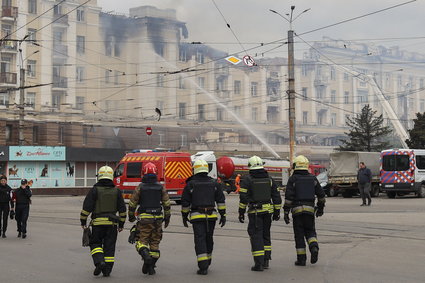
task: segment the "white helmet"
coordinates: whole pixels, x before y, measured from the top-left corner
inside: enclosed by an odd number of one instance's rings
[[[264,163],[260,157],[256,156],[252,156],[248,161],[248,166],[249,170],[262,169],[264,168]]]
[[[99,169],[98,173],[97,178],[98,176],[98,180],[105,179],[113,180],[113,169],[111,167],[107,166],[103,166]]]
[[[208,163],[204,160],[203,159],[199,159],[195,161],[193,165],[193,170],[195,175],[202,172],[208,173],[209,171]]]

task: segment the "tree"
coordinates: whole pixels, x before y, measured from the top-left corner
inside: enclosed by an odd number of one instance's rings
[[[380,151],[389,147],[389,143],[382,139],[390,133],[391,133],[391,129],[387,126],[383,126],[383,118],[382,114],[376,117],[375,115],[377,111],[372,109],[367,103],[362,109],[360,114],[357,114],[352,117],[347,117],[346,125],[350,128],[349,131],[344,133],[348,136],[348,140],[340,140],[343,144],[339,146],[339,150],[344,151],[365,151],[369,152],[374,151]]]
[[[421,114],[422,113],[417,113],[416,115],[417,119],[413,119],[414,123],[414,127],[412,129],[408,130],[410,138],[406,140],[407,145],[411,148],[418,149],[425,149],[425,113]]]

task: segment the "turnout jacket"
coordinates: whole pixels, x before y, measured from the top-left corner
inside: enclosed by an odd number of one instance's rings
[[[202,172],[189,177],[186,181],[186,185],[183,191],[181,200],[182,208],[181,212],[183,217],[188,217],[191,222],[200,221],[205,221],[205,219],[212,220],[217,220],[217,209],[221,216],[226,216],[226,212],[225,197],[223,193],[222,187],[217,181],[210,177],[206,172]]]
[[[273,179],[265,169],[256,169],[254,170],[249,170],[249,174],[243,176],[240,185],[239,194],[240,198],[239,205],[239,213],[243,215],[246,211],[247,206],[248,208],[248,213],[255,213],[259,214],[272,213],[276,210],[280,210],[282,203],[282,199],[280,193],[279,188]],[[263,199],[260,201],[256,200],[258,194]]]
[[[8,185],[7,184],[5,185],[0,185],[0,203],[4,204],[6,203],[10,203],[11,208],[14,208],[14,204],[12,200],[13,192],[12,188]]]
[[[165,217],[171,217],[171,211],[170,213],[171,205],[170,200],[166,189],[162,185],[157,182],[157,176],[153,174],[148,174],[143,176],[142,183],[137,186],[129,202],[129,209],[128,214],[129,218],[136,215],[135,214],[136,209],[139,205],[139,220],[141,224],[146,224],[153,223],[158,220],[162,220],[164,216]],[[151,208],[151,211],[142,208],[142,203],[144,200],[142,199],[143,195],[142,190],[148,190],[153,189],[161,187],[157,192],[159,194],[160,201],[156,204],[157,203],[150,204],[146,204]],[[161,205],[164,211],[164,212],[161,211]],[[156,209],[158,211],[153,211]]]
[[[297,215],[295,214],[305,213],[314,215],[315,209],[315,198],[317,197],[317,209],[323,209],[325,205],[326,200],[324,191],[316,177],[308,172],[307,170],[295,170],[291,177],[289,179],[286,187],[284,209],[285,213],[289,213],[290,210],[292,210],[292,214]]]
[[[86,226],[88,216],[91,214],[92,221],[92,225],[96,226],[101,225],[115,225],[118,223],[119,228],[123,228],[125,222],[126,216],[126,206],[123,198],[122,193],[118,188],[116,188],[112,181],[107,179],[101,179],[92,187],[86,196],[83,205],[83,209],[81,210],[80,217],[81,225]],[[98,188],[106,188],[111,190],[116,193],[116,206],[114,203],[113,206],[115,207],[115,211],[110,211],[103,213],[95,213],[98,202],[99,193],[98,195]],[[115,215],[119,211],[119,216]]]
[[[20,187],[15,190],[13,194],[13,198],[15,201],[17,206],[18,205],[28,205],[31,203],[31,199],[32,194],[31,190],[29,186],[27,186],[24,188]]]

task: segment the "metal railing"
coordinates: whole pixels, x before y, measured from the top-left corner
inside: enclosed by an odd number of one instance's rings
[[[16,84],[17,82],[17,73],[7,72],[1,72],[0,75],[0,84]]]
[[[18,15],[18,7],[6,6],[2,6],[2,14],[1,12],[2,17],[7,17],[16,19]]]
[[[68,25],[68,15],[66,14],[62,15],[64,14],[57,14],[53,16],[55,17],[54,18],[52,23],[55,24],[61,24]]]
[[[54,77],[53,78],[53,88],[67,88],[67,79],[66,77],[62,77],[56,76]]]

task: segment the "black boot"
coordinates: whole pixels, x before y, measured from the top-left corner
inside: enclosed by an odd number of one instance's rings
[[[150,275],[154,275],[156,273],[155,269],[157,260],[159,259],[157,258],[152,258],[152,262],[151,263],[148,267],[148,274]]]
[[[255,265],[251,267],[251,270],[254,271],[263,271],[264,269],[264,256],[256,256],[255,258],[254,256],[254,261]]]
[[[102,269],[104,269],[106,265],[106,263],[104,262],[99,262],[101,263],[97,263],[95,269],[93,273],[94,276],[98,276],[102,271]]]
[[[24,239],[27,237],[26,233],[23,233],[22,236],[23,240]]]
[[[314,264],[318,261],[318,255],[319,251],[318,247],[312,247],[311,250],[311,263]]]
[[[295,261],[295,265],[298,266],[306,266],[306,256],[305,254],[303,255],[297,255],[297,261]]]
[[[2,233],[2,238],[6,238],[5,232]]]
[[[144,247],[139,250],[139,254],[140,254],[144,262],[142,268],[142,273],[144,274],[148,274],[150,267],[150,266],[152,262],[152,258],[149,253],[149,251],[148,249]]]
[[[268,269],[269,267],[269,261],[270,260],[266,259],[264,261],[263,267],[264,269]]]
[[[21,236],[21,232],[18,232],[18,236],[16,236],[20,238]]]
[[[208,269],[199,269],[197,272],[198,275],[207,275],[208,273]]]

